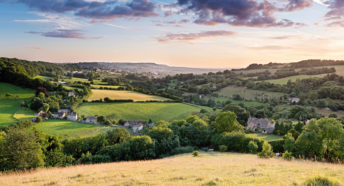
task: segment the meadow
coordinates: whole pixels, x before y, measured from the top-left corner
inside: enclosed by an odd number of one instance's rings
[[[56,136],[58,136],[62,138],[66,138],[87,137],[94,136],[96,135],[104,132],[111,129],[111,127],[104,126],[91,124],[87,124],[76,122],[69,121],[65,120],[50,120],[37,124],[33,125],[33,127],[45,134]]]
[[[0,128],[5,127],[18,121],[18,120],[22,120],[22,119],[31,117],[33,113],[29,111],[26,110],[20,106],[21,102],[28,99],[33,97],[34,95],[34,91],[30,89],[26,89],[18,87],[14,85],[6,83],[0,83]]]
[[[79,115],[90,116],[100,115],[105,116],[115,115],[115,119],[134,120],[146,121],[150,119],[156,122],[161,120],[170,121],[184,119],[191,114],[199,112],[202,108],[210,111],[211,109],[207,107],[204,107],[187,104],[179,103],[83,103],[76,111]]]
[[[267,82],[275,84],[282,84],[280,85],[286,84],[289,82],[287,81],[295,82],[297,80],[312,78],[320,78],[325,76],[328,74],[322,74],[318,75],[302,75],[292,76],[284,78],[278,79],[268,80],[264,81]]]
[[[160,97],[158,96],[149,95],[131,91],[113,90],[104,90],[92,89],[92,93],[90,97],[89,96],[88,101],[92,101],[106,98],[107,97],[113,100],[126,100],[130,99],[136,101],[165,101],[170,99]]]
[[[228,86],[228,87],[222,89],[217,93],[221,96],[229,98],[232,98],[233,95],[237,94],[246,99],[247,100],[253,100],[257,97],[261,98],[264,97],[272,98],[279,97],[283,96],[283,94],[281,93],[265,91],[256,90],[248,89],[245,87],[232,86]]]
[[[35,171],[20,173],[13,173],[0,175],[0,185],[71,185],[174,185],[274,185],[302,185],[306,180],[320,176],[325,177],[339,184],[344,184],[344,165],[298,160],[288,161],[276,158],[268,159],[260,159],[256,155],[233,153],[201,153],[199,157],[194,157],[190,154],[186,154],[162,159],[145,161],[121,162],[115,163],[88,165],[81,165],[63,168],[56,168],[40,169]]]
[[[283,137],[281,136],[269,134],[251,133],[253,134],[246,134],[247,137],[257,138],[265,140],[269,142],[271,141],[280,140],[278,139],[283,139]]]

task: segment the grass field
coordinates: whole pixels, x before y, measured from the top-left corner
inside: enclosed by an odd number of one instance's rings
[[[250,134],[246,134],[246,136],[250,137],[263,139],[267,141],[272,141],[282,139],[283,137],[275,135],[269,134],[261,134],[254,133]]]
[[[209,110],[211,108],[178,103],[84,103],[78,108],[76,112],[80,115],[88,116],[101,115],[105,116],[114,115],[116,119],[135,120],[147,121],[147,120],[151,119],[154,121],[164,120],[169,121],[184,119],[191,114],[199,112],[203,108]]]
[[[267,80],[264,82],[269,82],[275,84],[287,84],[288,81],[294,82],[299,79],[302,80],[300,79],[316,78],[320,78],[325,76],[328,74],[321,74],[319,75],[302,75],[292,76],[284,78],[279,79]]]
[[[50,120],[34,125],[33,127],[45,134],[56,136],[59,136],[63,138],[69,138],[84,137],[95,136],[96,135],[104,132],[111,129],[111,127],[108,127],[99,125],[87,124],[69,121],[63,120]]]
[[[151,100],[158,101],[162,101],[169,100],[169,99],[156,96],[148,95],[136,92],[130,91],[109,90],[97,90],[93,89],[92,92],[91,96],[88,99],[88,101],[103,99],[107,97],[113,100],[125,100],[130,99],[136,101],[153,101]]]
[[[41,79],[47,81],[49,81],[53,79],[54,78],[46,76],[42,76],[38,75],[40,76],[35,76],[34,79]]]
[[[28,118],[32,113],[27,112],[23,111],[26,109],[22,108],[21,108],[20,104],[21,102],[30,98],[34,96],[34,91],[30,89],[27,89],[21,88],[11,84],[5,83],[0,82],[0,128],[5,127],[16,122],[18,120],[16,119],[21,120],[25,118]],[[10,94],[10,96],[6,96],[6,94]]]
[[[239,94],[242,97],[248,100],[254,100],[255,97],[261,97],[259,98],[266,97],[271,98],[284,96],[283,95],[283,93],[272,92],[256,90],[248,89],[245,87],[229,86],[223,89],[222,89],[218,92],[220,96],[222,96],[230,98],[235,94]]]
[[[268,185],[303,185],[306,180],[312,178],[319,176],[325,177],[340,184],[344,184],[344,165],[299,160],[289,161],[275,158],[269,159],[260,159],[256,155],[233,153],[201,153],[200,157],[192,157],[191,154],[186,154],[157,160],[145,161],[124,162],[90,165],[84,165],[62,168],[54,168],[44,169],[23,173],[16,173],[0,175],[0,185],[94,185],[154,185],[158,186],[163,185],[179,186],[190,185]]]
[[[103,88],[107,88],[116,89],[120,87],[120,86],[106,85],[97,85],[99,84],[95,85],[93,84],[92,83],[91,88],[98,89],[102,87]]]

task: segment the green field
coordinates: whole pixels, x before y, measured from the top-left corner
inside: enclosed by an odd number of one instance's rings
[[[156,96],[148,95],[136,92],[131,91],[113,90],[103,90],[93,89],[92,92],[91,96],[88,99],[88,101],[92,101],[106,98],[107,97],[113,100],[126,100],[130,99],[136,101],[164,101],[169,100],[169,99]]]
[[[278,79],[268,80],[264,81],[267,82],[275,84],[287,84],[288,81],[294,82],[299,79],[299,80],[303,79],[314,78],[320,78],[325,76],[328,74],[321,74],[319,75],[302,75],[292,76],[284,78]]]
[[[87,124],[69,121],[63,120],[50,120],[34,125],[33,127],[45,134],[57,136],[59,136],[63,138],[67,138],[86,137],[93,136],[104,132],[112,128],[110,127],[104,126],[91,124]]]
[[[317,162],[301,160],[286,161],[281,158],[264,159],[252,154],[228,153],[201,153],[199,157],[194,157],[190,154],[185,154],[156,160],[138,161],[129,161],[88,165],[79,165],[75,166],[38,169],[37,171],[17,172],[0,175],[0,185],[6,186],[9,185],[84,185],[120,185],[184,186],[216,186],[254,185],[265,186],[304,185],[308,179],[312,179],[319,176],[324,177],[340,185],[344,185],[344,166],[340,164]]]
[[[35,76],[34,79],[39,79],[47,81],[49,81],[53,79],[54,78],[46,76],[42,76],[38,75],[40,76]]]
[[[283,137],[277,135],[267,134],[263,134],[253,133],[251,134],[246,134],[247,137],[258,138],[263,139],[267,141],[272,141],[276,140],[283,139]]]
[[[105,85],[97,85],[99,84],[96,85],[92,84],[91,87],[92,88],[96,89],[103,88],[117,89],[122,86]]]
[[[16,122],[17,120],[28,119],[32,116],[32,112],[27,111],[23,108],[21,108],[20,104],[21,102],[30,98],[34,96],[34,91],[30,89],[26,89],[15,86],[11,84],[5,83],[0,82],[0,128],[5,127]],[[8,96],[5,95],[8,94]]]
[[[248,89],[245,87],[231,86],[229,86],[221,90],[217,93],[221,96],[229,98],[232,98],[233,95],[237,94],[246,99],[247,100],[253,100],[257,97],[262,98],[276,98],[280,97],[284,95],[283,93],[273,92],[256,90]]]
[[[80,115],[89,116],[101,115],[105,116],[114,115],[116,119],[133,120],[147,121],[147,120],[151,119],[156,122],[162,120],[170,121],[184,119],[188,116],[194,113],[198,113],[202,108],[206,109],[210,111],[211,109],[207,107],[196,106],[187,104],[177,103],[84,103],[78,108],[76,112]]]

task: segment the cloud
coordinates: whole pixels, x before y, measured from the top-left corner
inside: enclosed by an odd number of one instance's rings
[[[129,1],[111,0],[102,1],[70,0],[17,0],[14,2],[27,5],[29,8],[43,12],[62,13],[71,12],[75,15],[88,18],[95,19],[109,19],[127,17],[146,17],[157,16],[158,14],[154,12],[155,4],[147,0],[133,0]]]
[[[56,30],[47,32],[38,32],[32,31],[27,33],[34,34],[38,34],[45,37],[60,38],[65,38],[82,39],[99,39],[99,37],[86,37],[82,31],[80,30],[73,30],[60,29]]]
[[[213,37],[226,36],[230,36],[235,34],[235,32],[227,31],[223,31],[219,30],[221,31],[209,31],[197,33],[178,34],[168,34],[162,37],[157,38],[159,42],[166,42],[174,40],[181,41],[189,41],[196,40],[208,37]]]
[[[344,0],[329,0],[324,3],[327,5],[328,5],[329,11],[325,16],[325,21],[328,22],[327,26],[338,26],[343,27],[344,25]]]
[[[246,47],[253,50],[284,50],[291,49],[290,47],[286,47],[277,45],[267,45],[263,46],[260,46]]]
[[[274,0],[265,0],[263,1],[253,0],[188,0],[178,0],[178,5],[183,7],[183,12],[191,12],[195,13],[197,17],[195,23],[199,24],[212,25],[223,23],[238,26],[265,27],[285,27],[297,25],[301,25],[286,19],[279,20],[273,15],[277,12],[288,12],[303,9],[312,5],[313,4],[312,0],[288,0],[287,3],[282,3],[286,1]]]

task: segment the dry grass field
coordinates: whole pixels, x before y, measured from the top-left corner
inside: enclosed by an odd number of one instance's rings
[[[92,91],[92,95],[88,98],[88,101],[103,99],[107,97],[113,100],[120,100],[131,99],[135,101],[164,101],[169,99],[165,98],[164,98],[157,96],[148,95],[136,92],[131,91],[127,91],[107,90],[97,90],[93,89]]]
[[[15,173],[0,175],[0,184],[5,186],[10,185],[160,185],[217,185],[296,185],[303,184],[307,179],[319,176],[325,177],[340,184],[344,184],[344,165],[305,161],[287,161],[275,158],[271,159],[260,159],[255,155],[231,153],[201,153],[200,157],[192,157],[191,154],[186,154],[158,160],[146,161],[125,162],[91,165],[85,165],[63,168],[53,168],[45,169],[24,173]]]

